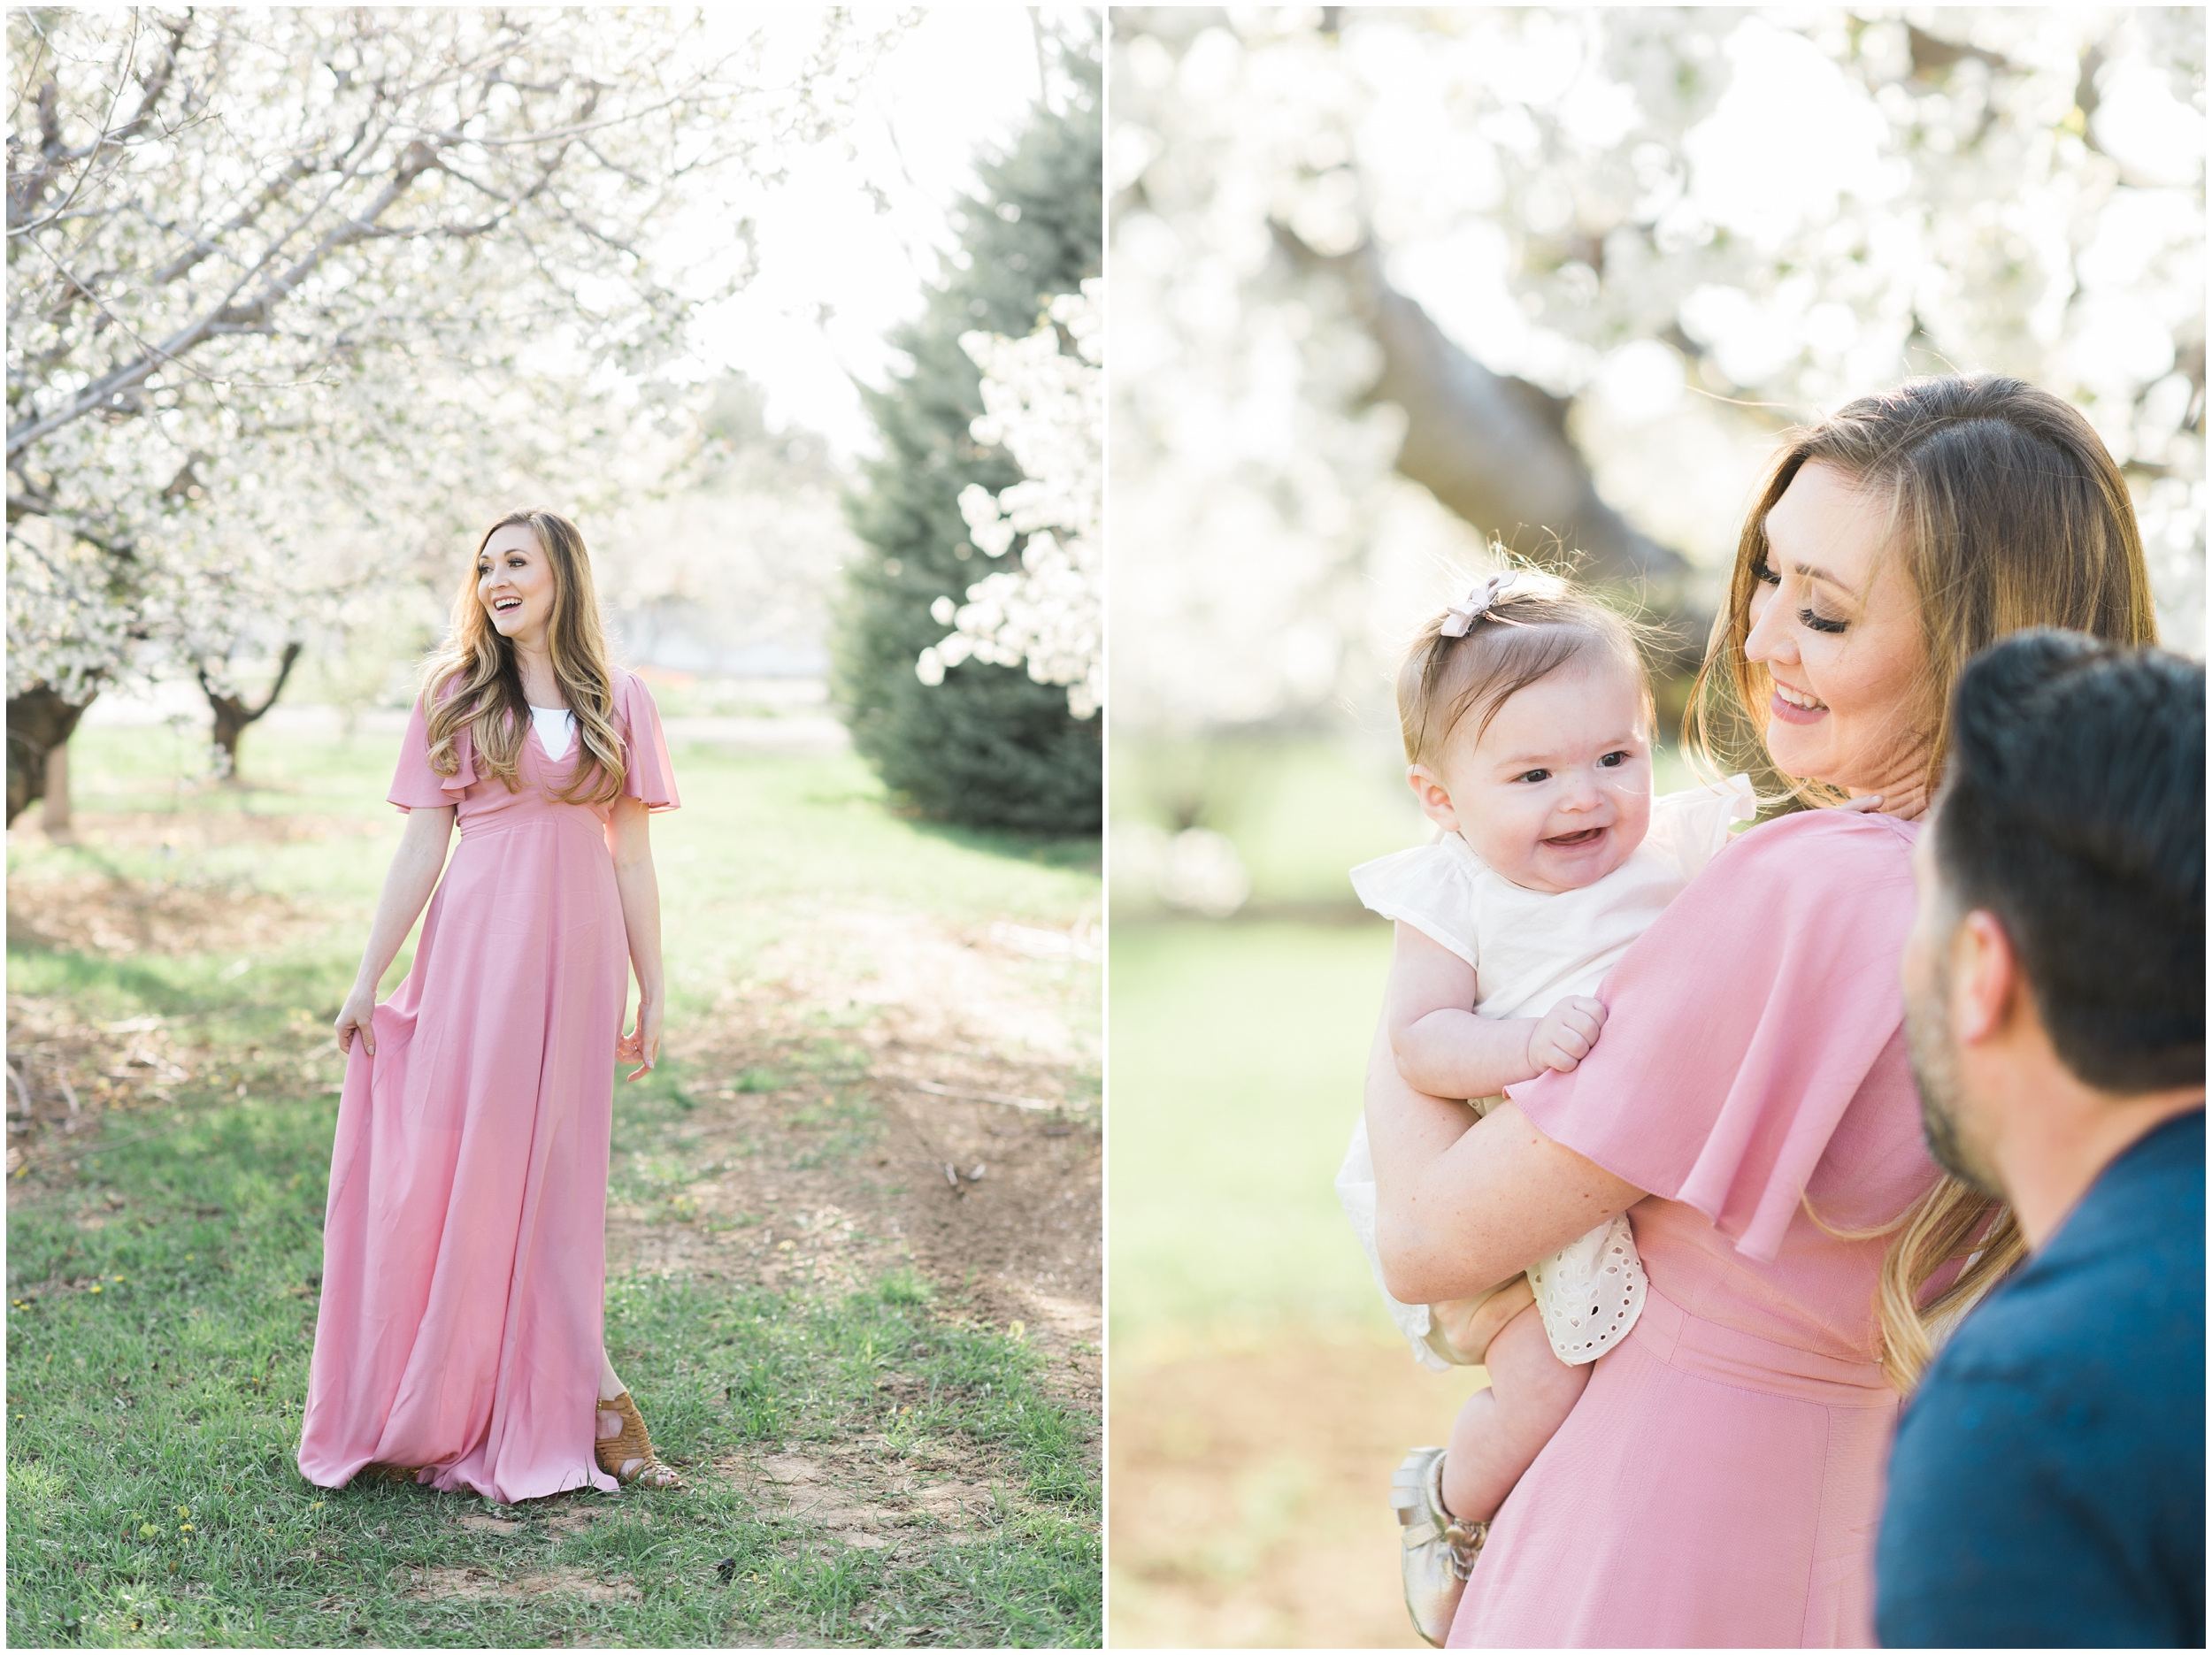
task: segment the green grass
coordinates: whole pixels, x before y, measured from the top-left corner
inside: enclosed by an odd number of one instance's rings
[[[49,1145],[12,1189],[8,1366],[9,1640],[12,1644],[512,1646],[557,1644],[1095,1644],[1102,1621],[1094,1425],[1048,1394],[1029,1346],[968,1316],[959,1296],[896,1273],[834,1299],[674,1276],[611,1281],[606,1340],[667,1455],[699,1473],[682,1494],[581,1495],[516,1512],[415,1488],[312,1489],[293,1466],[311,1334],[338,1058],[327,1038],[402,819],[380,803],[390,747],[249,735],[245,767],[265,787],[207,795],[178,784],[195,744],[167,731],[92,730],[72,746],[77,809],[87,816],[143,812],[174,828],[108,847],[12,850],[11,891],[33,912],[39,884],[101,876],[141,894],[158,884],[204,906],[273,904],[285,928],[196,954],[103,954],[9,937],[10,994],[95,1023],[157,1015],[192,1070],[162,1101],[112,1113],[93,1142]],[[849,759],[737,758],[701,748],[675,755],[686,808],[655,820],[675,1023],[753,991],[764,952],[812,931],[829,908],[1063,927],[1097,912],[1096,847],[943,831],[892,816],[865,770]],[[910,1526],[892,1549],[863,1552],[794,1519],[741,1475],[747,1455],[801,1453],[960,1467],[998,1490],[988,1519],[964,1533]],[[823,1008],[798,1039],[731,1080],[750,1091],[820,1086],[781,1153],[795,1161],[856,1154],[881,1127],[860,1087],[851,1008]],[[703,1078],[676,1059],[617,1096],[618,1201],[685,1182],[680,1126]],[[407,1597],[421,1569],[474,1569],[495,1583],[553,1576],[560,1587],[520,1597]],[[1072,1024],[1096,1030],[1096,970],[1038,964]],[[320,833],[204,831],[211,816],[323,817]],[[572,1533],[554,1518],[581,1506],[603,1513]],[[461,1526],[490,1513],[511,1532]]]
[[[1388,927],[1189,923],[1117,926],[1110,948],[1112,1124],[1108,1138],[1112,1336],[1118,1340],[1171,1329],[1240,1330],[1288,1322],[1388,1328],[1365,1263],[1334,1197],[1333,1180],[1359,1108],[1365,1056],[1380,1005],[1391,942]]]
[[[291,1463],[311,1339],[327,1107],[257,1105],[207,1109],[170,1136],[86,1156],[92,1175],[70,1200],[19,1214],[12,1233],[9,1374],[11,1643],[530,1645],[584,1636],[633,1645],[696,1644],[787,1632],[810,1643],[871,1642],[916,1625],[965,1644],[1078,1642],[1097,1616],[1096,1483],[1081,1475],[1083,1428],[1041,1392],[1025,1346],[962,1320],[917,1279],[897,1276],[835,1303],[658,1277],[612,1284],[606,1337],[618,1365],[652,1380],[638,1388],[664,1452],[696,1466],[751,1449],[784,1452],[878,1433],[889,1457],[989,1452],[1011,1497],[999,1522],[964,1545],[911,1544],[887,1563],[804,1535],[724,1479],[675,1495],[569,1498],[609,1512],[582,1534],[559,1533],[533,1516],[511,1536],[457,1528],[487,1503],[388,1486],[329,1492],[304,1484]],[[503,1578],[551,1572],[636,1583],[641,1602],[409,1600],[410,1569],[475,1567]]]

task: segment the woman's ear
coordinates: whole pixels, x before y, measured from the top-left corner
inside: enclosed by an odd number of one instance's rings
[[[1407,779],[1424,814],[1448,832],[1457,832],[1457,818],[1449,793],[1437,774],[1425,764],[1415,763],[1408,768]]]

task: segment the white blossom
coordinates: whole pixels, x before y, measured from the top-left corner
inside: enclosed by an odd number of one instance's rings
[[[942,595],[931,606],[933,617],[955,630],[918,657],[916,675],[926,685],[941,684],[948,669],[971,658],[993,664],[1025,667],[1036,683],[1067,686],[1070,710],[1078,719],[1094,716],[1103,698],[1102,536],[1103,463],[1102,283],[1094,279],[1051,302],[1044,326],[1019,341],[976,331],[962,336],[962,347],[981,369],[985,412],[970,425],[979,443],[1005,448],[1023,472],[1023,480],[995,494],[977,484],[963,490],[958,503],[977,551],[1001,559],[1022,539],[1019,568],[994,572],[969,587],[962,605]]]

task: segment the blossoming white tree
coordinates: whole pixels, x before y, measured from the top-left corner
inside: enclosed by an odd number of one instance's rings
[[[162,662],[211,669],[211,695],[233,693],[222,667],[242,638],[268,647],[371,571],[325,555],[334,525],[369,525],[405,548],[447,525],[455,501],[506,492],[519,479],[607,484],[665,408],[647,387],[680,348],[691,310],[747,279],[749,226],[714,208],[730,175],[773,176],[787,150],[837,130],[883,41],[842,10],[759,17],[586,9],[67,11],[12,11],[9,181],[9,816],[37,791],[39,765],[101,685]]]
[[[1034,682],[1067,686],[1070,712],[1079,719],[1095,715],[1103,698],[1102,521],[1103,483],[1102,283],[1094,279],[1052,301],[1042,326],[1023,340],[970,332],[960,342],[979,368],[985,412],[970,425],[977,442],[1005,448],[1023,472],[1023,480],[995,494],[972,484],[958,498],[972,546],[989,558],[1002,558],[1022,540],[1018,568],[1000,570],[968,587],[964,603],[940,596],[932,614],[955,631],[918,657],[916,674],[927,685],[941,684],[946,669],[971,657],[995,664],[1025,667]]]

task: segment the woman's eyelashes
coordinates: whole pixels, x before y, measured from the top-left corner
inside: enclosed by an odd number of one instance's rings
[[[1847,623],[1842,619],[1822,616],[1809,606],[1797,609],[1797,617],[1800,623],[1810,630],[1827,634],[1840,634],[1847,630]],[[1755,580],[1765,586],[1778,587],[1781,583],[1781,576],[1763,555],[1752,571]]]

